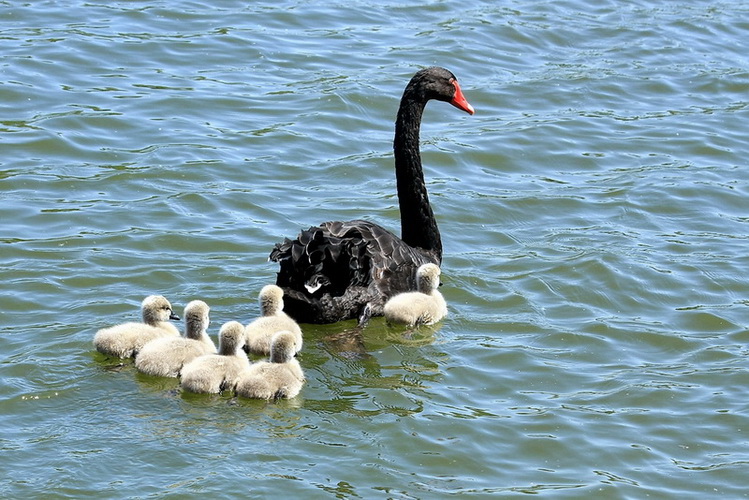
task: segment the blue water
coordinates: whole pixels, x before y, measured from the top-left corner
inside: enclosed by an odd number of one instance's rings
[[[157,2],[135,2],[2,2],[0,17],[0,419],[0,493],[4,498],[289,497],[320,498],[498,498],[531,495],[559,498],[746,498],[749,415],[747,240],[749,81],[747,2],[456,2]],[[430,195],[444,239],[443,282],[450,316],[434,327],[405,332],[376,319],[360,333],[349,323],[304,326],[305,347],[299,357],[308,381],[294,400],[273,402],[184,394],[175,380],[147,377],[92,350],[96,329],[139,318],[139,302],[150,293],[164,293],[179,311],[195,297],[210,303],[212,336],[225,321],[254,319],[260,287],[275,280],[276,266],[266,260],[273,243],[324,220],[367,218],[399,232],[391,146],[396,108],[404,85],[416,70],[435,63],[453,70],[477,114],[471,117],[439,102],[428,105],[422,130],[422,152]]]

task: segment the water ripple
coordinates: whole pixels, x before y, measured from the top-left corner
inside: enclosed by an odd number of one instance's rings
[[[290,496],[415,498],[446,495],[505,496],[523,494],[610,498],[744,496],[747,453],[742,437],[749,383],[746,310],[747,179],[742,159],[749,155],[744,123],[747,113],[746,5],[739,3],[568,2],[354,4],[190,2],[20,4],[5,2],[0,33],[0,145],[2,301],[0,330],[4,433],[0,444],[11,475],[0,483],[4,497],[47,495],[83,497],[246,495],[271,496],[283,488]],[[120,363],[92,352],[91,339],[97,328],[138,318],[141,298],[150,293],[165,293],[178,310],[195,297],[212,305],[212,335],[225,320],[247,321],[257,313],[256,293],[277,271],[266,259],[271,246],[304,226],[333,218],[370,218],[398,232],[391,145],[394,115],[404,81],[418,68],[434,63],[453,69],[478,113],[472,117],[435,102],[426,111],[421,137],[427,183],[444,240],[443,278],[450,316],[436,327],[408,332],[376,320],[361,332],[349,324],[305,327],[305,351],[299,356],[309,378],[301,397],[276,403],[182,394],[175,381],[138,375],[131,362]]]

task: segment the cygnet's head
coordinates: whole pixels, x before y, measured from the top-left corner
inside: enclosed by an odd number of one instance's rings
[[[141,306],[143,322],[149,324],[171,320],[177,320],[181,319],[173,312],[170,302],[164,297],[160,295],[150,295],[143,300]]]
[[[429,263],[421,266],[417,269],[416,278],[417,276],[417,290],[423,293],[429,294],[430,293],[438,288],[440,284],[440,279],[441,269],[435,264]]]
[[[259,296],[259,302],[262,316],[266,316],[275,314],[283,309],[283,291],[279,286],[273,285],[266,285],[261,290]]]
[[[209,316],[209,307],[204,301],[198,300],[193,300],[186,305],[184,309],[185,332],[187,337],[190,338],[191,334],[199,336],[207,329],[210,323]]]
[[[244,329],[244,325],[236,321],[230,321],[223,324],[219,332],[219,354],[224,355],[236,355],[244,345],[245,341]]]
[[[296,351],[295,337],[291,332],[284,330],[274,333],[271,340],[270,355],[270,361],[273,363],[284,363],[293,359]]]

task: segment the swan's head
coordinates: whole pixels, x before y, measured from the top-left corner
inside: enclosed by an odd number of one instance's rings
[[[291,332],[284,330],[274,333],[271,340],[270,355],[270,361],[273,363],[284,363],[290,361],[295,356],[295,340],[294,336]]]
[[[440,284],[440,279],[441,269],[435,264],[429,263],[421,266],[417,269],[416,278],[417,276],[417,288],[420,292],[429,294],[430,293],[438,288]]]
[[[283,300],[284,291],[279,286],[275,285],[266,285],[261,290],[259,296],[259,302],[262,316],[266,316],[273,315],[283,310],[284,305]]]
[[[435,99],[447,102],[460,109],[472,115],[475,111],[473,107],[466,99],[454,74],[447,69],[435,66],[421,70],[414,75],[407,88],[410,87],[415,91],[422,95],[424,100]]]
[[[244,327],[242,324],[236,321],[230,321],[223,324],[219,332],[219,353],[223,355],[234,355],[239,353],[245,342]]]
[[[209,316],[209,306],[204,302],[200,300],[193,300],[186,305],[184,309],[185,332],[187,337],[190,337],[191,333],[195,335],[200,336],[208,327],[210,323]]]
[[[143,300],[141,305],[142,315],[144,323],[151,324],[170,320],[177,320],[181,319],[173,312],[170,302],[164,297],[160,295],[150,295]]]

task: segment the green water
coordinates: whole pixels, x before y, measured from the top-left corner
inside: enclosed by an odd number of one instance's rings
[[[412,4],[372,2],[145,2],[2,2],[0,21],[0,382],[0,494],[5,498],[224,498],[285,496],[291,498],[498,498],[533,495],[555,498],[746,498],[749,457],[747,283],[749,67],[747,2],[421,2]],[[257,292],[275,278],[276,267],[266,259],[274,243],[316,222],[364,217],[398,231],[391,145],[396,106],[404,85],[417,69],[434,63],[452,69],[477,113],[471,117],[439,102],[429,104],[421,133],[428,186],[445,244],[442,289],[450,310],[445,322],[413,332],[390,328],[380,318],[358,333],[351,323],[304,327],[305,347],[299,358],[308,381],[298,398],[273,403],[181,393],[176,380],[146,377],[91,350],[96,329],[137,318],[143,296],[164,293],[178,310],[197,297],[211,304],[211,335],[227,320],[247,322],[258,314]]]

